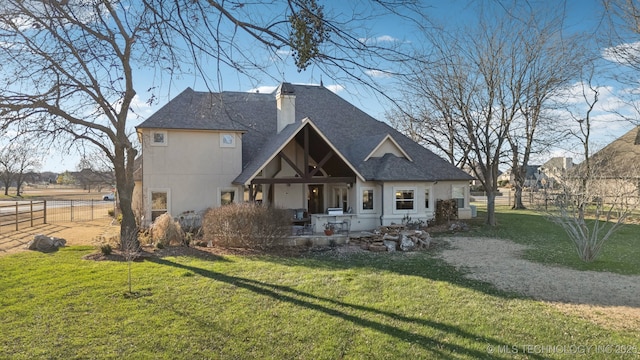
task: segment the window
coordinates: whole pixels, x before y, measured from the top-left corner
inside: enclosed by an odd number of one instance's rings
[[[235,135],[232,133],[221,133],[220,136],[220,147],[235,147]]]
[[[348,203],[348,189],[345,187],[336,187],[338,188],[334,188],[334,207],[338,208],[342,208],[343,212],[347,214],[349,206]]]
[[[455,185],[453,186],[452,187],[452,198],[456,201],[458,209],[464,208],[465,206],[465,187],[461,185]]]
[[[154,146],[166,146],[167,144],[167,132],[165,131],[153,131],[152,134],[152,139],[151,145]]]
[[[429,209],[430,207],[430,187],[426,187],[428,188],[425,188],[425,209]]]
[[[165,191],[151,191],[151,219],[152,223],[158,216],[168,212],[168,193]]]
[[[362,193],[362,210],[374,210],[373,195],[373,189],[364,189]]]
[[[235,190],[224,189],[226,190],[220,190],[220,204],[221,206],[228,205],[233,203],[235,198]]]
[[[408,189],[400,189],[395,191],[395,210],[414,210],[415,191]]]

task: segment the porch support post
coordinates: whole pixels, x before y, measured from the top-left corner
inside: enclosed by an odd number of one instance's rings
[[[305,176],[303,177],[310,177],[309,174],[309,127],[308,125],[303,128],[304,140],[304,169],[303,169]]]
[[[255,185],[253,184],[249,184],[248,188],[249,194],[249,202],[253,202],[255,201],[254,188]]]

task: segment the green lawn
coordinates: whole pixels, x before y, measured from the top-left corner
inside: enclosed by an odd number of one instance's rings
[[[640,225],[624,225],[606,242],[602,253],[595,261],[588,263],[581,261],[563,229],[545,218],[541,213],[529,210],[521,210],[515,211],[506,206],[497,206],[496,210],[498,226],[494,228],[483,225],[486,213],[483,208],[479,208],[478,217],[474,220],[471,233],[463,235],[492,237],[506,239],[522,244],[531,246],[530,250],[525,253],[524,257],[537,262],[548,264],[564,266],[580,270],[608,271],[621,274],[640,275]]]
[[[51,254],[28,252],[0,257],[0,359],[71,358],[186,359],[470,359],[486,358],[511,359],[581,358],[588,359],[637,358],[638,354],[622,356],[612,351],[628,345],[633,350],[639,347],[640,331],[617,331],[606,329],[580,318],[562,314],[550,305],[497,291],[488,284],[465,279],[461,273],[425,252],[409,254],[396,253],[318,254],[299,258],[274,256],[168,257],[132,263],[135,296],[127,296],[127,264],[122,262],[81,260],[83,256],[95,250],[88,247],[70,247]],[[581,349],[589,353],[575,355]],[[605,346],[617,347],[607,352]]]

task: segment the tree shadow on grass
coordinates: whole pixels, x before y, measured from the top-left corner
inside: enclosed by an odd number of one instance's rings
[[[518,294],[499,290],[493,285],[489,283],[471,279],[465,276],[468,272],[463,268],[458,268],[435,256],[436,252],[451,246],[448,242],[439,241],[435,247],[427,251],[407,252],[397,252],[393,253],[385,252],[380,253],[365,251],[343,253],[339,248],[329,249],[323,252],[311,253],[302,257],[266,256],[258,258],[261,260],[285,266],[314,268],[329,271],[333,270],[366,269],[396,273],[401,275],[416,276],[431,280],[450,283],[484,293],[492,296],[496,296],[508,299],[524,299],[528,298]]]
[[[486,351],[478,350],[442,341],[432,337],[414,333],[386,323],[372,319],[382,316],[392,322],[401,322],[408,325],[416,325],[431,328],[464,339],[472,343],[484,342],[489,349],[510,348],[511,344],[506,344],[494,339],[490,339],[478,334],[471,333],[458,327],[434,321],[407,316],[360,305],[352,304],[300,291],[287,286],[277,285],[236,276],[232,276],[221,273],[192,266],[182,264],[163,258],[150,258],[149,261],[162,265],[188,270],[204,277],[250,291],[257,294],[293,304],[299,307],[315,311],[350,322],[356,325],[405,341],[415,342],[423,348],[433,352],[441,359],[450,356],[449,352],[459,354],[463,354],[475,358],[509,358],[507,356],[501,357],[496,353],[491,354]],[[544,358],[535,354],[528,354],[533,359],[542,359]]]

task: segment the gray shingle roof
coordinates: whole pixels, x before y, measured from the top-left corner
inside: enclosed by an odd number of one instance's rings
[[[235,181],[242,184],[260,168],[269,157],[294,133],[300,130],[299,123],[307,116],[366,180],[395,181],[419,181],[470,180],[472,177],[397,131],[384,122],[378,121],[329,90],[321,86],[295,85],[285,83],[283,88],[295,95],[296,111],[296,123],[285,128],[280,134],[276,133],[277,118],[275,93],[269,94],[230,92],[214,93],[196,92],[188,88],[137,127],[140,128],[243,131],[243,171]],[[381,158],[364,159],[388,133],[407,153],[413,161],[387,154]]]
[[[606,178],[606,177],[615,178],[639,178],[637,163],[640,158],[640,126],[636,126],[628,132],[615,140],[590,157],[590,165],[592,169],[597,169],[599,177]],[[573,174],[586,171],[586,164],[584,161],[572,169]]]

